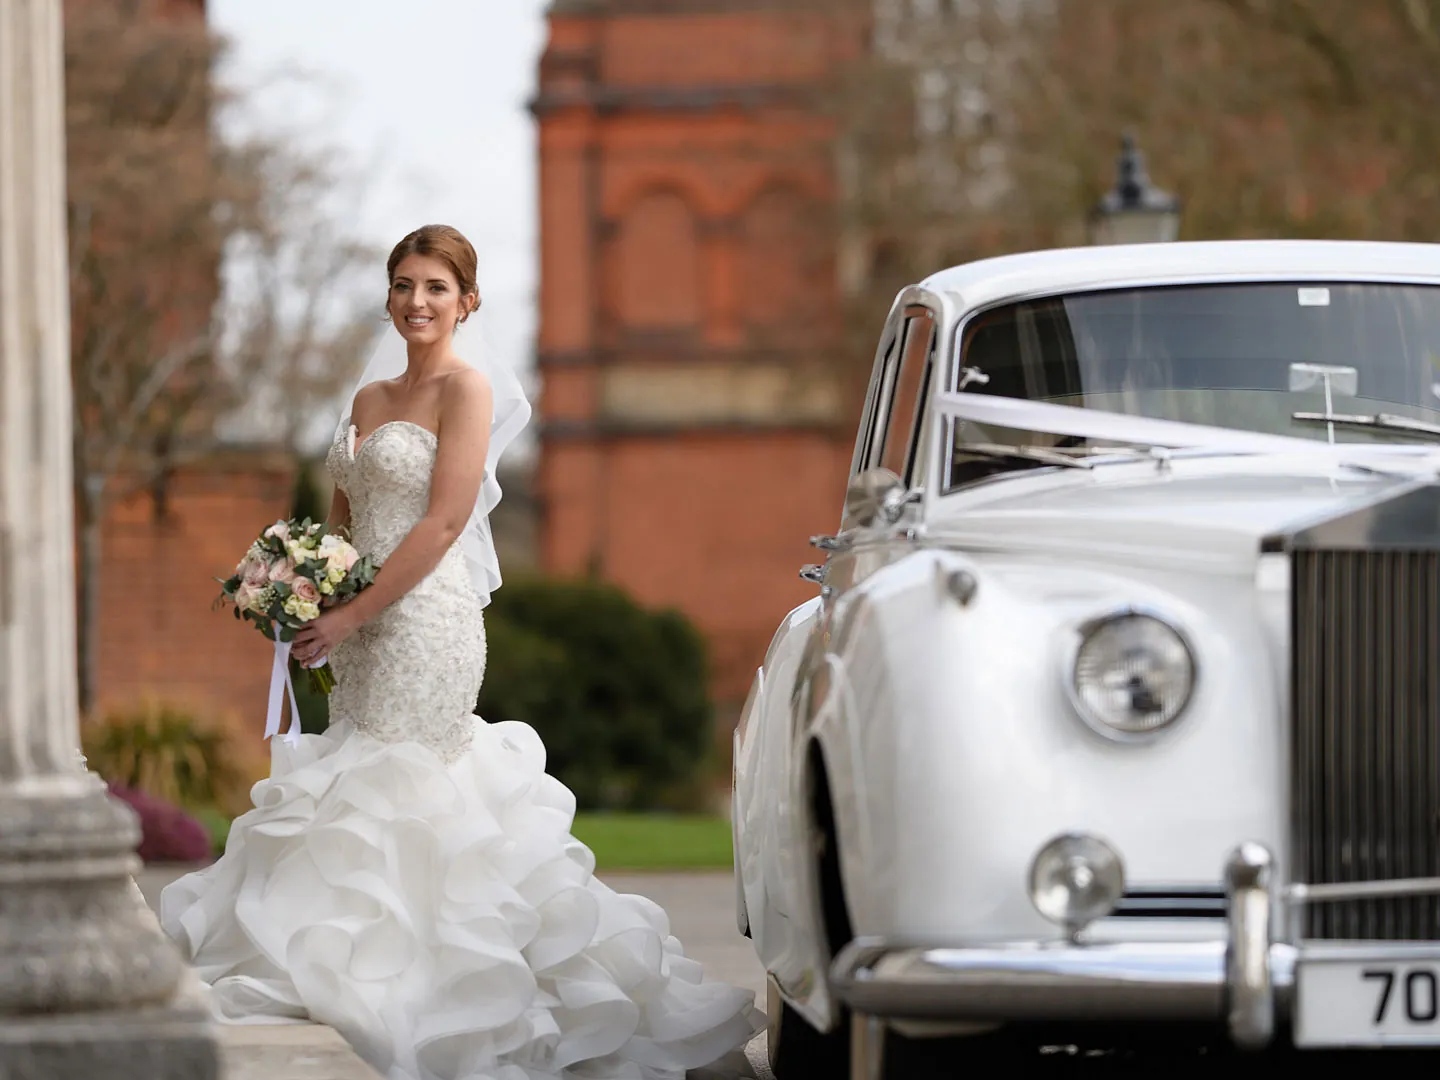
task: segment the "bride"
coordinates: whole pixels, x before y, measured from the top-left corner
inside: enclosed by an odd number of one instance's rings
[[[235,820],[222,858],[168,886],[161,897],[161,923],[206,984],[217,1019],[232,1023],[320,1022],[336,1029],[388,1080],[535,1080],[556,1077],[675,1079],[744,1045],[765,1023],[749,991],[708,981],[670,933],[665,912],[643,897],[617,894],[595,878],[593,854],[571,835],[574,795],[545,772],[545,750],[535,730],[518,722],[488,723],[473,714],[487,659],[482,609],[501,580],[487,517],[500,498],[494,463],[529,418],[530,408],[512,372],[462,352],[461,328],[479,306],[475,249],[457,230],[430,224],[402,239],[389,258],[388,316],[403,343],[388,333],[345,412],[326,461],[337,486],[329,521],[349,527],[356,547],[384,562],[371,587],[315,621],[296,638],[294,653],[303,664],[329,657],[337,678],[326,733],[272,744],[272,775],[252,789],[254,808]]]

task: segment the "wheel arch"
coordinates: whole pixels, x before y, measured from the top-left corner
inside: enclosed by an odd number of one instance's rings
[[[821,740],[813,736],[807,740],[805,752],[805,810],[812,855],[808,869],[818,910],[820,937],[827,965],[844,945],[854,938],[853,921],[846,898],[843,868],[843,852],[831,785],[831,772]]]

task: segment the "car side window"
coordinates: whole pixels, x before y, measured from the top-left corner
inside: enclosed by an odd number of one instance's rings
[[[872,394],[867,395],[866,409],[857,441],[858,453],[855,469],[858,473],[870,467],[876,455],[875,446],[880,433],[883,429],[888,405],[888,398],[894,377],[896,361],[903,333],[903,325],[895,338],[890,341],[880,366],[878,378]]]
[[[909,483],[916,430],[921,418],[936,330],[936,321],[932,312],[918,307],[907,319],[896,372],[893,378],[882,439],[875,445],[871,463],[881,465]]]

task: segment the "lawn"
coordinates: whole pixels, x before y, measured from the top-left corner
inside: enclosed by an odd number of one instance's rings
[[[574,835],[594,851],[599,872],[611,872],[633,870],[688,870],[729,869],[732,865],[731,825],[724,817],[657,814],[581,813],[577,815],[573,829]],[[213,839],[217,856],[223,849],[230,821],[216,811],[202,812],[198,815]]]
[[[595,852],[598,871],[718,869],[729,869],[732,865],[731,823],[723,817],[656,814],[611,814],[582,812],[577,815],[573,830],[575,836]]]

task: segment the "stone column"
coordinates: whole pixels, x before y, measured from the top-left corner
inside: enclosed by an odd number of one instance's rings
[[[0,1077],[32,1080],[86,1077],[208,1080],[217,1074],[215,1042],[205,1015],[176,997],[186,969],[136,890],[138,821],[129,808],[111,798],[80,757],[77,712],[68,276],[66,246],[61,0],[0,0]]]

